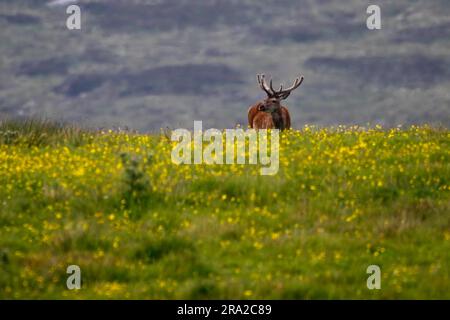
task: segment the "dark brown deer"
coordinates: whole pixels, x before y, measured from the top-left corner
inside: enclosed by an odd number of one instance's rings
[[[303,76],[296,78],[292,86],[283,90],[283,86],[281,85],[278,91],[273,90],[272,81],[271,79],[268,86],[266,82],[264,74],[257,74],[257,80],[259,85],[262,90],[266,92],[267,98],[251,106],[248,111],[248,120],[250,128],[259,129],[278,129],[282,130],[291,128],[291,123],[289,111],[286,107],[281,105],[281,101],[286,99],[294,89],[300,86],[303,81]]]

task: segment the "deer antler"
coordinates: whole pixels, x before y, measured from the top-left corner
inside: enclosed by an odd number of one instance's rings
[[[290,94],[295,89],[300,86],[304,79],[303,75],[299,78],[297,77],[294,81],[293,85],[292,86],[288,88],[283,90],[283,86],[281,83],[280,88],[278,91],[274,90],[273,85],[272,78],[269,82],[269,86],[267,86],[267,84],[265,80],[265,75],[263,74],[258,74],[257,76],[257,80],[259,85],[262,90],[264,90],[269,97],[276,97],[282,100],[286,99]]]
[[[274,92],[272,88],[267,86],[266,82],[265,81],[265,75],[263,74],[257,74],[257,80],[259,85],[262,90],[266,92],[266,93],[269,97],[274,95]]]
[[[281,84],[280,88],[281,89],[274,93],[280,100],[284,100],[285,99],[289,96],[291,92],[300,86],[304,79],[303,75],[299,78],[297,77],[294,82],[292,86],[284,90],[283,89]]]

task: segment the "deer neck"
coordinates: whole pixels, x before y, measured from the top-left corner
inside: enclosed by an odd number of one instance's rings
[[[284,126],[282,117],[281,110],[276,110],[272,112],[271,111],[272,120],[276,129],[280,129],[280,130],[284,129]]]

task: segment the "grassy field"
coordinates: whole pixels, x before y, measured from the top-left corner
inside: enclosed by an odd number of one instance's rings
[[[300,299],[357,298],[367,299],[394,298],[450,298],[450,133],[448,129],[424,127],[362,129],[354,127],[314,128],[308,127],[283,133],[281,137],[280,170],[276,176],[261,176],[256,165],[176,165],[171,163],[172,144],[166,135],[146,135],[129,132],[93,131],[42,121],[15,122],[6,120],[0,124],[0,298],[143,298],[147,299],[186,298]],[[72,264],[80,265],[82,275],[82,290],[66,289],[66,267]],[[373,264],[380,265],[382,274],[381,290],[368,290],[366,268]]]

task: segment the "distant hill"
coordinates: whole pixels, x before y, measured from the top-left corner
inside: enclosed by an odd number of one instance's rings
[[[49,1],[3,0],[0,4],[0,116],[19,117],[39,115],[97,126],[125,125],[141,130],[157,130],[162,127],[191,127],[194,120],[203,120],[208,127],[229,128],[237,123],[245,124],[248,105],[265,96],[256,85],[255,74],[262,72],[273,76],[275,83],[292,81],[299,73],[305,75],[305,82],[286,102],[291,111],[295,128],[307,123],[325,125],[378,123],[389,126],[428,123],[450,126],[450,57],[450,7],[446,1],[416,1],[398,0],[394,3],[381,3],[382,30],[370,31],[365,27],[367,0],[334,1],[284,0],[280,1],[172,0],[127,1],[123,0],[76,0],[82,11],[82,31],[70,31],[65,28],[66,5],[48,5]]]

